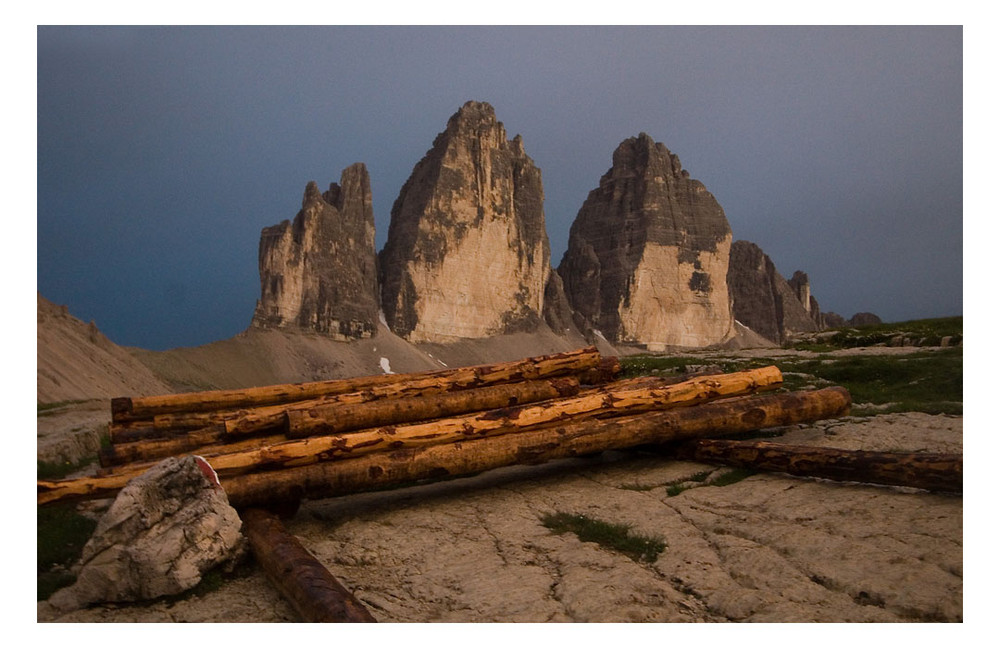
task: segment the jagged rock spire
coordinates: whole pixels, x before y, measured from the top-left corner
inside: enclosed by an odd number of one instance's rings
[[[393,205],[386,246],[378,256],[382,307],[391,330],[413,342],[485,337],[520,330],[533,330],[540,324],[545,288],[550,271],[550,249],[545,229],[541,173],[525,152],[520,135],[508,141],[503,124],[497,121],[492,105],[470,101],[453,115],[424,158],[418,162]]]

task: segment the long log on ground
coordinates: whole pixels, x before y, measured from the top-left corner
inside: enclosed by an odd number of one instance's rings
[[[147,418],[166,413],[246,408],[311,399],[327,395],[362,391],[373,387],[429,377],[456,384],[465,384],[471,387],[533,379],[548,378],[584,372],[599,365],[600,356],[595,346],[584,349],[523,359],[516,361],[417,373],[395,374],[240,389],[222,390],[132,398],[113,398],[111,405],[113,422]]]
[[[318,463],[284,470],[258,472],[219,478],[234,506],[264,506],[270,503],[296,502],[304,498],[319,499],[424,480],[467,476],[509,465],[542,463],[555,459],[588,455],[603,451],[716,435],[725,435],[844,416],[850,409],[850,396],[844,388],[832,387],[827,389],[726,400],[699,406],[611,419],[599,419],[562,423],[533,431],[438,445],[402,449],[388,453],[379,453],[342,461]]]
[[[308,411],[323,413],[322,420],[315,414],[305,421],[318,420],[320,424],[309,427],[301,425],[294,428],[294,436],[289,433],[288,418],[301,404],[263,408],[237,419],[168,439],[153,439],[115,444],[103,449],[99,457],[103,467],[157,459],[177,454],[196,451],[200,454],[214,454],[219,451],[198,450],[206,446],[221,444],[240,436],[277,428],[292,438],[301,438],[315,434],[332,434],[370,427],[392,425],[573,396],[580,392],[580,382],[573,376],[498,385],[418,397],[398,398],[358,402],[337,401],[311,407]],[[250,442],[245,448],[259,447],[265,444]]]
[[[291,604],[305,622],[313,623],[328,622],[377,622],[370,612],[306,549],[285,528],[277,516],[272,513],[259,509],[250,508],[242,511],[240,515],[245,524],[245,531],[253,554],[271,582]]]
[[[761,441],[745,441],[706,439],[683,444],[676,450],[678,456],[704,462],[834,480],[912,487],[933,491],[962,492],[963,482],[963,455],[946,453],[879,452],[784,444]]]

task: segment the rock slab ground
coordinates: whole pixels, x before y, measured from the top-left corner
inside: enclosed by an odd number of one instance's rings
[[[728,485],[711,485],[730,470],[672,460],[659,453],[633,451],[533,466],[515,466],[475,477],[396,490],[306,503],[286,525],[381,622],[961,622],[963,617],[963,501],[961,496],[934,494],[918,490],[757,474]],[[143,606],[95,607],[66,614],[54,620],[74,622],[113,621],[172,622],[186,621],[275,622],[295,620],[293,611],[267,584],[262,574],[256,571],[204,596]],[[962,418],[911,413],[842,419],[783,429],[777,441],[851,449],[962,452]],[[631,526],[635,532],[663,539],[666,547],[653,563],[641,563],[570,534],[555,534],[541,523],[543,515],[560,511]],[[671,497],[667,487],[680,484],[691,487]]]

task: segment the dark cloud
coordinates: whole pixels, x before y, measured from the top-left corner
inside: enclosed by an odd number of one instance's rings
[[[962,27],[500,27],[146,28],[38,27],[38,290],[83,319],[93,319],[118,343],[154,348],[199,344],[231,336],[248,326],[258,292],[257,243],[260,228],[295,216],[306,181],[335,182],[346,165],[363,160],[372,174],[378,246],[385,240],[391,206],[402,184],[454,111],[468,99],[490,101],[511,137],[518,132],[543,174],[549,235],[557,265],[577,210],[609,165],[618,142],[643,131],[665,144],[721,202],[737,237],[757,242],[787,277],[796,269],[807,271],[822,307],[848,316],[863,309],[894,320],[962,313]]]

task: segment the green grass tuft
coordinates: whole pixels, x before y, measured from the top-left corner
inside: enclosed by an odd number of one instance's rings
[[[558,534],[573,532],[582,542],[594,542],[605,548],[624,554],[636,562],[653,562],[666,546],[662,540],[632,533],[629,525],[611,523],[579,515],[561,512],[545,515],[541,520],[543,525]]]
[[[743,480],[757,473],[757,471],[749,468],[735,468],[709,483],[709,485],[719,487],[727,486]]]

